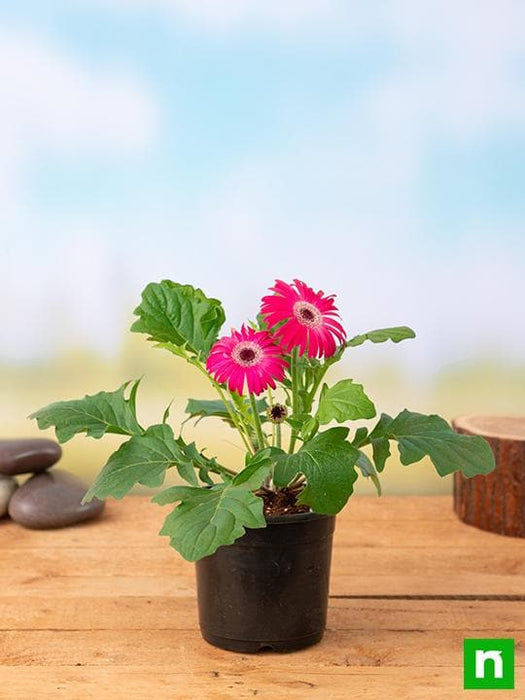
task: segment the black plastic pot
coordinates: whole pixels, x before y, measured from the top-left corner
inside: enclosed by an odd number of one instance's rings
[[[245,535],[232,545],[219,548],[214,554],[196,562],[198,602],[201,633],[205,640],[218,647],[238,652],[253,653],[266,649],[284,652],[299,649],[319,642],[323,635],[326,622],[331,554],[335,516],[304,513],[267,518],[267,528],[247,530]]]

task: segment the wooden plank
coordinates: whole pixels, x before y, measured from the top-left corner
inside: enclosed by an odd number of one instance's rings
[[[74,575],[54,576],[34,576],[30,573],[25,577],[15,582],[0,577],[0,589],[4,595],[10,597],[18,595],[27,598],[33,596],[47,596],[51,598],[74,598],[91,596],[95,597],[122,596],[161,596],[184,597],[194,594],[195,590],[194,581],[189,578],[175,577],[171,575],[159,576],[100,576],[95,575],[75,577]]]
[[[416,528],[415,521],[416,510],[413,504],[405,510],[395,501],[391,509],[388,499],[371,499],[367,497],[355,497],[358,507],[349,506],[337,516],[334,542],[337,547],[365,546],[370,547],[388,547],[400,544],[406,547],[443,549],[450,546],[461,547],[484,546],[496,550],[525,552],[525,541],[479,530],[463,523],[447,508],[447,516],[437,520],[432,518],[432,509],[436,510],[435,498],[431,500],[429,511],[426,510],[426,500],[419,508],[420,515]],[[107,513],[99,520],[68,528],[38,532],[25,529],[6,519],[0,520],[0,549],[31,549],[92,548],[112,546],[129,549],[158,548],[166,549],[168,538],[156,536],[169,509],[156,506],[143,497],[131,497],[123,502],[108,502]],[[439,497],[442,507],[451,500],[446,497]],[[378,509],[376,500],[383,506],[382,511]],[[356,517],[356,509],[363,517]]]
[[[375,595],[463,595],[524,595],[525,577],[491,574],[468,573],[438,577],[415,574],[407,578],[406,574],[393,575],[388,573],[388,564],[385,563],[380,573],[371,572],[367,575],[357,575],[345,574],[332,576],[330,591],[332,595],[350,595],[354,596]],[[159,576],[88,576],[75,577],[75,575],[40,577],[29,574],[18,581],[0,577],[0,588],[5,596],[41,597],[45,596],[63,598],[67,597],[150,596],[169,596],[176,597],[192,595],[195,590],[193,578],[175,577],[171,575]]]
[[[304,700],[374,700],[383,697],[393,700],[457,700],[463,696],[462,669],[458,666],[422,666],[417,668],[375,667],[343,667],[313,672],[308,668],[300,667],[291,670],[273,669],[269,662],[263,670],[235,672],[210,669],[195,673],[171,665],[155,666],[149,669],[122,667],[97,667],[53,666],[44,668],[0,667],[0,687],[9,689],[9,700],[26,700],[37,697],[62,698],[69,700],[143,700],[150,697],[156,700],[193,700],[197,698],[221,700],[239,700],[263,698],[267,700],[283,697]],[[502,697],[514,700],[523,697],[521,688],[525,685],[525,670],[518,667],[516,675],[516,691],[504,691]],[[486,691],[468,691],[468,700],[488,700]]]
[[[196,600],[194,596],[175,598],[171,597],[65,598],[26,598],[21,606],[20,599],[2,596],[0,600],[0,631],[17,630],[177,630],[196,631],[198,627]],[[403,600],[330,599],[327,625],[329,629],[340,630],[440,630],[493,629],[496,619],[501,630],[525,630],[525,603],[517,601]]]
[[[378,503],[382,503],[384,514],[392,518],[416,514],[443,513],[445,497],[425,499],[387,499],[355,498],[356,505],[339,516],[335,536],[331,589],[332,595],[396,594],[419,595],[444,594],[525,594],[525,540],[503,537],[465,526],[448,510],[447,520],[421,520],[417,524],[411,519],[371,525],[369,511],[378,512]],[[119,503],[110,502],[106,519],[75,528],[39,532],[26,530],[6,521],[1,525],[2,567],[0,574],[0,589],[6,595],[69,597],[93,595],[186,596],[194,592],[194,566],[182,560],[167,544],[166,540],[156,536],[157,527],[151,526],[156,518],[161,522],[164,515],[145,498],[135,497]],[[357,523],[346,515],[357,512],[363,517]]]
[[[504,548],[495,551],[478,545],[467,552],[462,548],[451,547],[439,550],[394,546],[373,548],[357,546],[352,549],[336,547],[334,551],[331,580],[331,595],[353,595],[514,594],[525,595],[525,558],[517,551]],[[194,566],[183,560],[167,546],[163,548],[139,550],[109,547],[102,549],[9,549],[3,550],[0,589],[4,595],[67,597],[86,596],[185,596],[195,592]]]
[[[63,663],[102,666],[108,665],[151,666],[166,658],[176,667],[195,672],[202,672],[212,667],[224,672],[267,667],[271,660],[271,667],[293,670],[306,658],[310,670],[349,666],[413,666],[416,657],[419,665],[454,665],[461,662],[464,637],[490,637],[513,636],[516,640],[516,665],[525,666],[525,630],[501,630],[496,619],[493,628],[481,631],[470,627],[467,636],[464,631],[415,629],[390,631],[382,629],[366,630],[353,630],[327,629],[322,643],[294,654],[251,655],[227,654],[203,641],[195,631],[177,630],[126,630],[124,635],[121,630],[29,630],[0,632],[0,657],[3,665],[26,666],[59,665]]]
[[[330,604],[327,631],[323,643],[292,655],[267,654],[252,656],[228,653],[206,644],[198,634],[193,565],[181,560],[157,534],[166,511],[139,497],[109,503],[104,519],[75,528],[45,532],[28,531],[4,520],[0,525],[0,689],[8,689],[8,700],[38,697],[93,698],[198,698],[289,697],[454,699],[462,695],[462,638],[510,636],[516,639],[516,693],[507,692],[505,697],[519,697],[525,683],[525,602],[484,600],[408,600],[407,595],[525,595],[525,542],[479,531],[458,521],[453,513],[451,498],[355,498],[337,521],[331,591]],[[400,594],[402,600],[348,598],[348,596]],[[470,691],[469,698],[487,696]]]
[[[351,525],[339,515],[336,524],[334,539],[335,547],[346,547],[364,546],[371,547],[388,547],[398,545],[420,549],[424,548],[445,549],[451,546],[467,548],[481,545],[498,550],[508,551],[512,550],[521,551],[524,547],[523,540],[478,530],[471,526],[455,521],[442,521],[438,523],[422,519],[416,526],[410,521],[393,521],[387,525],[364,521]],[[104,548],[112,545],[131,550],[138,550],[147,547],[151,549],[165,549],[168,545],[167,538],[156,535],[161,526],[152,527],[151,523],[143,528],[129,529],[127,525],[98,530],[80,526],[51,531],[41,531],[36,538],[34,532],[11,523],[4,525],[0,520],[0,550],[9,549],[64,549]]]
[[[95,546],[109,544],[118,531],[119,544],[126,547],[159,546],[165,546],[167,539],[159,537],[155,539],[152,535],[158,533],[170,507],[163,508],[151,503],[148,497],[134,496],[119,502],[108,500],[105,514],[98,520],[73,527],[56,530],[35,532],[20,527],[6,519],[0,521],[0,547],[50,547]],[[390,522],[409,523],[408,532],[413,532],[413,521],[432,523],[441,522],[459,524],[452,510],[452,500],[446,497],[426,497],[419,499],[405,497],[387,498],[354,497],[338,517],[338,523],[355,522],[362,524],[361,535],[372,535],[371,542],[377,541],[373,537],[381,537],[381,533],[388,534],[388,530],[376,524],[380,522]],[[349,543],[357,541],[352,537],[353,527],[346,531]],[[467,528],[461,523],[460,531],[467,532],[473,528]],[[369,522],[376,523],[375,528],[365,527]]]
[[[232,673],[220,673],[212,670],[196,674],[165,667],[153,668],[150,672],[119,667],[90,669],[88,674],[84,668],[64,666],[42,669],[26,669],[0,668],[0,684],[10,689],[9,700],[28,700],[38,687],[41,697],[63,697],[69,700],[101,700],[124,697],[128,700],[143,700],[147,697],[154,697],[158,700],[191,700],[211,697],[221,700],[285,697],[315,700],[372,699],[382,697],[388,688],[388,700],[456,700],[463,695],[461,670],[457,667],[422,667],[417,669],[377,668],[349,668],[337,673],[312,673],[308,671],[277,672],[268,667],[264,672]],[[469,691],[468,699],[487,700],[486,691]],[[521,698],[520,691],[505,691],[505,698]],[[523,673],[517,676],[517,683],[523,680]]]
[[[68,575],[78,577],[91,577],[95,571],[98,576],[120,576],[124,571],[126,576],[163,576],[168,575],[194,579],[194,566],[180,557],[167,544],[164,548],[133,550],[116,547],[95,548],[25,549],[10,548],[2,551],[2,569],[0,577],[4,582],[15,581],[30,574],[36,577],[57,577]],[[488,570],[512,577],[525,577],[525,550],[522,557],[519,548],[498,548],[493,550],[477,544],[469,550],[467,558],[462,547],[450,546],[446,549],[428,551],[397,544],[388,547],[388,575],[406,575],[407,571],[416,571],[420,575],[435,576],[469,572],[484,575]],[[336,546],[333,557],[332,572],[335,577],[347,574],[366,575],[377,572],[381,575],[387,553],[385,547],[356,546],[351,549]]]

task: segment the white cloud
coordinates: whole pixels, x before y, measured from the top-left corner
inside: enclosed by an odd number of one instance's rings
[[[150,145],[156,134],[158,116],[154,105],[144,86],[135,79],[131,80],[121,71],[93,69],[60,52],[39,37],[3,32],[0,36],[0,88],[2,95],[2,109],[0,113],[0,133],[22,146],[26,144],[30,146],[39,141],[50,141],[56,147],[95,148],[101,150],[108,148],[117,153],[135,152]]]
[[[176,20],[185,20],[204,29],[236,31],[252,28],[281,33],[313,32],[350,38],[359,41],[371,36],[387,41],[392,40],[400,46],[418,46],[427,49],[442,42],[455,42],[458,49],[476,44],[482,52],[487,48],[502,46],[510,39],[513,46],[518,46],[524,36],[524,8],[521,0],[453,0],[371,0],[361,3],[336,0],[73,0],[76,5],[118,10],[125,14],[138,11],[158,14]]]
[[[242,29],[248,26],[254,26],[278,32],[288,32],[308,28],[316,28],[320,25],[335,26],[337,19],[345,16],[345,3],[341,0],[156,0],[89,0],[90,7],[95,3],[101,7],[116,8],[122,11],[143,10],[149,12],[156,12],[172,18],[181,18],[202,28],[222,31]],[[76,0],[77,4],[85,5],[87,0]]]
[[[391,119],[398,117],[409,120],[413,114],[422,122],[427,121],[430,126],[443,128],[462,136],[478,136],[495,125],[510,122],[516,124],[525,117],[525,99],[518,61],[523,55],[525,43],[525,7],[520,0],[503,0],[497,3],[486,0],[438,1],[419,3],[409,0],[397,0],[391,26],[392,37],[404,52],[403,69],[389,82],[386,108]]]
[[[54,152],[128,154],[142,152],[152,144],[158,131],[158,117],[155,106],[144,86],[119,72],[108,70],[92,70],[59,51],[36,36],[2,32],[0,36],[0,93],[2,97],[2,107],[0,111],[0,200],[4,217],[8,206],[12,217],[21,206],[19,188],[24,168],[38,149],[54,148]]]
[[[0,357],[33,357],[53,349],[64,328],[51,305],[59,300],[63,307],[75,298],[73,279],[67,270],[73,269],[81,291],[91,288],[100,291],[105,287],[100,274],[111,280],[112,270],[104,262],[103,249],[97,263],[85,248],[72,259],[70,253],[80,250],[80,240],[91,240],[90,250],[96,250],[97,226],[87,232],[85,223],[70,222],[61,237],[31,210],[25,179],[29,166],[43,153],[62,153],[73,159],[79,155],[130,156],[144,154],[157,138],[159,120],[155,104],[143,85],[119,71],[91,69],[33,35],[2,32],[0,36],[0,90],[2,106],[0,112],[0,275],[3,303],[3,329]],[[84,339],[88,337],[87,326],[96,327],[97,309],[87,311],[86,292],[78,301],[83,310],[78,324],[71,334]],[[64,244],[53,248],[47,236],[60,239]],[[68,255],[73,265],[60,263]]]

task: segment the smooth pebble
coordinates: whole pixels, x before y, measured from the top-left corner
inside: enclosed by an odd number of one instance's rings
[[[104,502],[97,499],[82,505],[81,500],[89,488],[73,474],[57,469],[34,475],[19,488],[10,501],[8,509],[10,517],[19,524],[25,527],[33,529],[41,529],[58,528],[73,525],[96,517],[101,514],[105,506]]]
[[[59,444],[50,439],[42,438],[24,438],[20,439],[0,440],[0,474],[11,476],[27,473],[36,473],[44,471],[56,463],[62,455],[62,450]]]
[[[0,475],[0,519],[7,513],[8,507],[9,502],[13,494],[16,490],[18,486],[16,481],[12,478],[7,476]]]

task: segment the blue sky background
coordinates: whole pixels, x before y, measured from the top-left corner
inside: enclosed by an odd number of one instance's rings
[[[194,284],[224,300],[232,326],[257,310],[258,300],[275,277],[304,279],[314,287],[337,293],[345,325],[350,334],[385,325],[410,324],[418,331],[418,342],[390,350],[406,366],[426,373],[451,364],[490,359],[503,364],[524,362],[525,198],[525,7],[520,0],[349,2],[301,0],[73,0],[0,2],[0,276],[4,317],[1,361],[42,361],[70,347],[85,347],[111,356],[119,351],[141,290],[148,281],[165,277]]]

